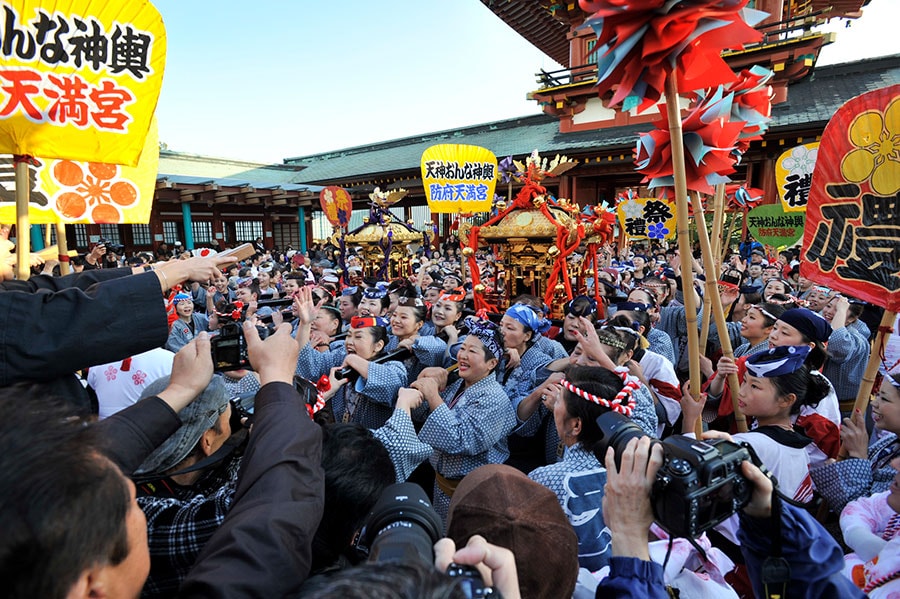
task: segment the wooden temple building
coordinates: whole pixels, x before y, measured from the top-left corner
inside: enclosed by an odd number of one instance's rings
[[[623,188],[639,188],[642,176],[634,171],[633,152],[639,131],[647,131],[658,116],[655,108],[640,114],[610,110],[597,92],[593,32],[582,25],[587,16],[573,0],[480,0],[494,14],[484,18],[499,18],[564,68],[556,72],[537,72],[537,88],[528,94],[542,109],[540,114],[286,159],[282,165],[263,165],[219,160],[162,151],[153,215],[149,225],[91,225],[70,227],[69,238],[80,251],[96,236],[116,234],[129,250],[151,249],[161,242],[217,247],[262,237],[266,246],[304,248],[310,242],[328,237],[332,230],[322,216],[318,198],[321,186],[338,185],[349,191],[354,201],[351,229],[368,214],[369,196],[377,186],[383,191],[404,188],[409,194],[391,209],[398,217],[419,227],[431,220],[442,237],[449,232],[450,215],[431,215],[427,208],[419,167],[423,151],[436,143],[474,144],[492,150],[499,160],[509,155],[521,161],[536,148],[545,157],[563,153],[579,163],[559,178],[544,181],[551,194],[587,205],[613,199]],[[775,71],[772,120],[764,140],[753,142],[731,180],[765,190],[767,201],[777,201],[774,167],[777,156],[790,147],[818,140],[828,120],[843,103],[865,91],[900,83],[900,55],[816,68],[820,49],[833,41],[833,34],[817,32],[815,27],[830,19],[859,17],[867,0],[756,0],[750,4],[771,14],[758,28],[764,33],[763,42],[725,57],[735,71],[757,64]],[[498,185],[497,194],[506,194],[506,185]],[[530,82],[522,81],[524,94]]]

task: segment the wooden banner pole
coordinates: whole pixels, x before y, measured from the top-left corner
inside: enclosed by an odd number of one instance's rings
[[[676,207],[676,231],[681,264],[681,276],[688,338],[687,349],[689,353],[690,394],[699,399],[701,391],[699,333],[697,322],[697,309],[693,283],[691,247],[688,236],[688,199],[681,113],[679,108],[676,75],[673,70],[666,79],[666,105],[669,127],[673,167]],[[699,434],[703,429],[699,418],[694,430]]]
[[[862,379],[862,383],[857,394],[854,406],[854,411],[858,410],[862,413],[867,406],[874,383],[881,361],[882,351],[890,336],[894,328],[897,313],[885,310],[877,333],[872,345],[867,366]]]
[[[723,355],[733,360],[734,356],[720,295],[716,284],[714,293],[707,293],[711,300],[711,308],[716,324]],[[710,273],[715,273],[715,266],[706,227],[700,195],[694,193],[693,200],[693,206],[695,218],[697,223],[705,272]],[[738,432],[748,432],[747,422],[738,405],[739,384],[736,372],[727,376],[727,381],[730,389],[734,414]],[[707,281],[707,289],[709,289],[709,281]]]
[[[722,267],[722,248],[725,244],[722,236],[725,213],[724,207],[725,203],[725,184],[721,183],[715,186],[715,192],[713,204],[713,216],[711,237],[712,249],[712,254],[716,264],[715,278],[716,282],[720,279]]]
[[[16,234],[17,278],[24,281],[30,277],[31,268],[30,259],[30,232],[29,209],[30,196],[29,171],[29,164],[25,156],[17,156],[17,161],[15,165],[16,199]]]
[[[70,267],[66,234],[64,223],[57,223],[55,224],[57,235],[57,239],[58,253],[60,257],[60,275],[66,275],[70,273]]]

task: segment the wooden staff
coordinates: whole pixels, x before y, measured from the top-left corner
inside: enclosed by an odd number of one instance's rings
[[[724,210],[725,190],[725,183],[716,184],[713,206],[713,216],[711,240],[712,246],[712,254],[716,263],[715,280],[719,280],[721,275],[722,261],[721,257],[724,244],[722,236],[725,212]]]
[[[30,232],[29,209],[30,196],[29,173],[29,163],[25,156],[17,156],[15,165],[16,197],[16,233],[17,279],[26,281],[30,276]]]
[[[711,299],[710,289],[717,291],[717,278],[712,276],[706,276],[705,287],[705,291],[703,299],[703,311],[701,319],[701,327],[699,341],[699,346],[702,352],[706,353],[710,325]]]
[[[726,235],[723,239],[720,258],[720,262],[724,262],[726,253],[730,247],[730,242],[737,216],[735,212],[729,220],[729,223]]]
[[[707,347],[710,319],[710,291],[714,292],[718,291],[716,282],[720,279],[722,266],[722,234],[724,215],[725,183],[716,184],[713,206],[713,213],[712,232],[710,240],[712,245],[712,254],[715,265],[715,270],[712,277],[707,272],[706,283],[706,292],[704,296],[704,309],[701,323],[700,346],[704,352]]]
[[[65,223],[56,223],[55,225],[57,233],[57,242],[60,264],[60,274],[65,275],[70,273],[70,268],[67,241],[65,227]]]
[[[707,296],[711,296],[711,307],[716,324],[723,355],[734,360],[733,350],[728,332],[723,308],[714,277],[707,276]],[[704,269],[706,273],[715,273],[715,266],[709,238],[707,234],[706,227],[700,195],[696,193],[693,197],[693,209],[700,239],[701,251],[704,263]],[[732,404],[738,432],[748,432],[746,420],[738,405],[739,384],[736,372],[728,375],[727,380],[731,393]],[[710,279],[714,281],[710,292]]]
[[[682,124],[678,98],[676,75],[674,71],[666,78],[666,104],[671,144],[676,206],[676,230],[681,263],[681,274],[688,339],[687,349],[689,353],[690,392],[693,397],[699,399],[701,391],[700,368],[699,333],[697,323],[697,310],[693,283],[691,251],[688,235],[688,197],[686,179]],[[701,425],[699,418],[695,430],[699,436]]]
[[[862,379],[862,384],[858,391],[854,406],[854,412],[857,411],[863,412],[868,403],[881,360],[882,351],[890,336],[895,324],[896,314],[897,313],[885,310],[875,339],[872,344],[869,358],[865,372]]]

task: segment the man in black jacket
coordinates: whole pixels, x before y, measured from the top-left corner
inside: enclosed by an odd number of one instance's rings
[[[60,277],[36,276],[26,281],[10,280],[12,271],[0,259],[0,388],[22,381],[52,382],[56,394],[67,399],[85,413],[90,412],[90,405],[83,387],[71,374],[90,366],[117,361],[162,346],[168,336],[168,325],[162,293],[189,280],[207,281],[220,272],[220,268],[234,261],[232,256],[216,256],[164,263],[153,267],[101,269]]]
[[[208,338],[204,333],[177,355],[170,384],[158,396],[136,403],[92,428],[38,407],[21,410],[22,401],[35,400],[19,389],[0,394],[0,528],[0,574],[8,597],[135,596],[143,584],[148,568],[146,529],[130,483],[121,472],[131,473],[156,447],[182,425],[176,415],[201,391],[213,370]],[[263,386],[256,397],[255,422],[239,475],[232,509],[204,550],[181,590],[180,597],[287,596],[295,593],[310,571],[312,538],[322,514],[324,486],[321,464],[321,435],[291,383],[298,350],[286,324],[263,343],[252,326],[244,327],[251,362],[255,365]]]

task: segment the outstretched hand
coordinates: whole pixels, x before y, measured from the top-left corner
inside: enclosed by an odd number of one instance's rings
[[[620,461],[621,467],[616,468],[614,448],[610,447],[605,457],[605,463],[607,470],[607,478],[602,505],[604,519],[608,524],[612,533],[612,551],[614,556],[633,557],[649,561],[648,531],[653,521],[653,514],[650,502],[650,493],[656,478],[656,474],[663,462],[663,449],[659,443],[652,443],[649,437],[630,440],[622,453]]]
[[[157,396],[168,404],[176,413],[180,411],[203,392],[208,385],[213,375],[213,362],[211,352],[210,336],[205,332],[201,332],[190,342],[183,347],[175,356],[168,386]]]
[[[514,554],[509,549],[488,543],[486,539],[479,535],[473,535],[469,540],[466,546],[457,550],[454,541],[448,538],[442,538],[434,545],[435,561],[435,568],[444,573],[451,563],[474,566],[480,571],[485,585],[492,587],[499,591],[503,599],[517,599],[521,598]]]
[[[299,349],[295,341],[291,336],[291,326],[285,323],[279,326],[274,334],[262,341],[255,326],[249,322],[244,322],[243,330],[247,346],[249,360],[259,375],[261,386],[273,382],[284,382],[293,385],[293,376],[296,369]]]

